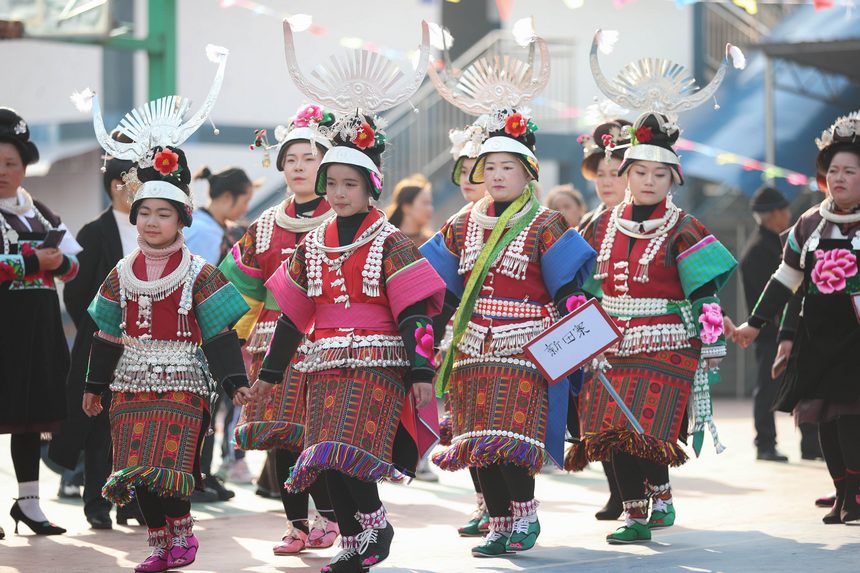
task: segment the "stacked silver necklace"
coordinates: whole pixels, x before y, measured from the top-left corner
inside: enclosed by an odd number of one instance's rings
[[[650,263],[654,258],[665,240],[668,233],[676,224],[680,215],[680,209],[672,203],[670,196],[666,198],[666,212],[661,218],[640,222],[632,221],[621,218],[621,214],[630,202],[625,201],[616,206],[611,213],[604,238],[601,244],[597,259],[597,271],[593,278],[600,280],[607,278],[609,271],[609,263],[617,231],[619,230],[626,236],[637,239],[647,239],[649,242],[638,264],[633,280],[640,283],[648,283],[648,270]]]
[[[139,308],[136,323],[137,327],[150,331],[141,336],[142,339],[151,339],[152,321],[152,304],[165,299],[181,286],[182,290],[177,320],[176,336],[188,338],[192,336],[188,316],[192,308],[192,290],[194,278],[202,268],[203,260],[193,256],[184,244],[181,251],[182,257],[177,268],[166,276],[151,281],[139,279],[133,272],[133,261],[142,252],[138,248],[121,261],[118,266],[120,289],[120,304],[122,311],[122,321],[120,325],[125,333],[127,322],[127,300],[136,301]]]
[[[463,253],[459,263],[458,274],[462,275],[472,270],[479,255],[484,245],[484,231],[494,229],[500,218],[487,215],[490,198],[484,197],[475,204],[469,215]],[[499,272],[505,275],[518,280],[525,280],[529,256],[523,254],[524,246],[533,223],[546,208],[540,207],[536,214],[528,224],[514,239],[493,263],[494,267],[498,266]],[[527,204],[517,213],[511,217],[506,225],[506,229],[511,228],[528,213],[531,204]]]
[[[837,224],[854,223],[860,221],[860,212],[845,214],[833,213],[833,208],[832,199],[828,198],[819,204],[819,213],[822,219],[808,239],[803,244],[800,257],[800,268],[805,270],[807,253],[811,250],[814,251],[818,247],[822,232],[827,222]],[[858,229],[851,240],[852,249],[856,250],[860,250],[860,229]]]
[[[342,294],[334,298],[335,303],[345,303],[346,308],[350,307],[348,291],[342,271],[342,264],[362,246],[371,243],[369,252],[362,271],[362,291],[365,295],[374,297],[379,296],[382,271],[383,244],[387,237],[398,230],[390,224],[381,210],[379,219],[373,223],[351,244],[335,247],[325,246],[325,234],[327,226],[335,223],[336,217],[332,217],[309,234],[306,239],[306,256],[307,266],[306,270],[308,285],[307,293],[309,297],[322,295],[322,264],[336,272],[337,277],[332,283],[332,287],[339,287]],[[339,254],[335,259],[330,258],[328,254]]]

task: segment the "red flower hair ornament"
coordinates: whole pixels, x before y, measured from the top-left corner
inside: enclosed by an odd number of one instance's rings
[[[376,141],[376,134],[373,128],[366,122],[362,122],[360,126],[358,126],[356,136],[351,141],[354,145],[363,150],[374,146]]]
[[[169,149],[164,149],[155,154],[153,165],[154,169],[164,176],[171,176],[178,172],[179,168],[179,155],[171,150]]]
[[[505,126],[504,131],[512,137],[516,138],[521,136],[527,132],[528,128],[528,121],[523,117],[521,113],[514,113],[505,120]]]

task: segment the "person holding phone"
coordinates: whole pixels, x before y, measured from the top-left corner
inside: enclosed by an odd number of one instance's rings
[[[81,249],[77,242],[67,234],[59,217],[28,193],[22,185],[29,165],[39,161],[39,151],[30,138],[30,130],[25,120],[12,109],[1,107],[0,112],[0,233],[3,251],[0,255],[0,313],[6,326],[0,330],[0,433],[11,433],[11,454],[18,485],[18,496],[10,512],[18,531],[18,522],[24,522],[35,534],[52,535],[65,533],[65,529],[51,523],[42,511],[39,500],[40,432],[55,432],[66,415],[65,381],[69,365],[69,353],[64,334],[55,280],[68,281],[75,277],[78,269],[76,255]],[[45,246],[44,241],[52,232],[52,242]]]

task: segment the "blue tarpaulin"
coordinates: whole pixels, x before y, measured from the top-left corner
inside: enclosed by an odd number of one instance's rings
[[[710,105],[704,105],[680,117],[684,138],[741,156],[763,161],[765,157],[765,54],[757,51],[747,54],[748,64],[744,71],[731,69],[717,96],[721,109],[716,110]],[[780,167],[812,176],[817,149],[813,140],[838,117],[860,108],[860,88],[843,77],[831,84],[831,92],[835,91],[842,102],[857,102],[849,108],[782,89],[781,85],[789,85],[796,80],[786,66],[776,65],[774,69],[776,88],[774,94],[776,155],[775,164]],[[809,42],[822,42],[860,38],[860,14],[837,9],[816,11],[810,6],[798,8],[773,30],[764,43]],[[718,164],[714,158],[692,151],[682,151],[682,162],[687,176],[723,183],[750,195],[763,183],[762,172],[745,170],[741,165]],[[801,189],[778,178],[775,186],[792,197]]]

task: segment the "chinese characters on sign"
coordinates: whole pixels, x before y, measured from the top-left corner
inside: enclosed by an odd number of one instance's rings
[[[524,349],[549,381],[555,382],[564,377],[619,340],[621,335],[611,319],[605,314],[596,301],[590,301],[571,313],[528,343]]]

